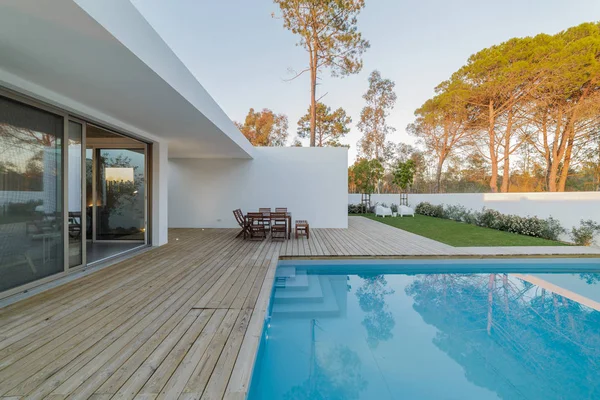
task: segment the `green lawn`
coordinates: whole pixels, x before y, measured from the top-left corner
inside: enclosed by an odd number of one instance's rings
[[[372,214],[356,214],[416,234],[456,247],[485,246],[558,246],[567,245],[566,243],[554,241],[485,228],[450,220],[419,215],[415,215],[415,217],[376,217]]]

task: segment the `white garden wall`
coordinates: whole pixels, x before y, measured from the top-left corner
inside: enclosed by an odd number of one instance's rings
[[[347,228],[347,148],[294,148],[257,147],[253,153],[254,159],[169,159],[169,227],[238,227],[231,211],[240,207],[243,212],[257,211],[259,207],[288,207],[293,219],[307,219],[312,227]]]
[[[550,216],[559,220],[563,227],[570,231],[573,226],[579,226],[580,219],[591,219],[600,223],[600,192],[565,192],[561,193],[537,192],[535,193],[481,193],[447,194],[409,194],[409,204],[413,207],[417,204],[424,201],[434,204],[461,205],[469,209],[480,210],[484,207],[496,210],[502,213],[523,216],[536,216],[540,218],[546,218]],[[392,203],[399,204],[399,194],[372,194],[371,199],[373,204],[377,202],[390,204]],[[361,194],[348,194],[348,200],[349,204],[360,204]],[[568,240],[568,234],[562,238]]]

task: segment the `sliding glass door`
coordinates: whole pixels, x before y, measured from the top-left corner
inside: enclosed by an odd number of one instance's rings
[[[0,89],[0,298],[28,288],[59,275],[148,244],[147,232],[147,144],[78,119],[65,112]]]
[[[146,209],[146,144],[88,124],[86,148],[86,183],[87,213],[87,261],[93,262],[130,250],[146,243]]]
[[[63,201],[62,152],[64,129],[64,117],[29,106],[0,96],[0,292],[64,271]]]

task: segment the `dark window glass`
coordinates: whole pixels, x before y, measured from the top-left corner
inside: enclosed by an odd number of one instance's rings
[[[64,253],[62,228],[63,224],[62,142],[63,132],[63,117],[5,98],[0,96],[0,292],[47,276],[64,271]]]

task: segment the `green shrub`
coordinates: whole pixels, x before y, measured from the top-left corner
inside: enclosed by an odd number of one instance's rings
[[[495,229],[499,229],[504,223],[500,221],[502,214],[495,210],[491,209],[487,209],[484,207],[479,215],[477,219],[477,225],[480,226]]]
[[[398,211],[398,206],[396,204],[392,203],[390,207],[391,211],[395,213],[399,212]]]
[[[440,218],[444,218],[444,210],[443,205],[433,205],[427,202],[422,202],[417,205],[414,211],[418,214],[434,217]]]
[[[444,210],[444,218],[445,218],[460,222],[465,222],[466,217],[470,212],[470,210],[466,210],[465,206],[455,205],[447,205]]]
[[[600,224],[596,223],[592,220],[581,220],[579,228],[572,227],[571,236],[576,245],[588,246],[592,245],[596,234],[600,232]]]
[[[478,221],[481,216],[481,212],[477,211],[468,210],[464,215],[463,218],[463,222],[467,223],[468,224],[477,225]]]
[[[481,212],[468,210],[463,206],[453,206],[433,205],[427,202],[422,202],[417,205],[415,210],[418,214],[440,218],[444,218],[488,228],[529,236],[552,240],[558,240],[559,235],[565,232],[565,230],[556,219],[551,217],[547,219],[541,219],[537,217],[525,217],[514,215],[503,214],[496,210],[490,209],[484,207]],[[587,225],[588,231],[591,225]],[[600,229],[600,225],[596,225]]]
[[[415,213],[423,215],[426,215],[427,209],[432,206],[430,203],[426,202],[421,202],[420,204],[419,202],[415,208]]]
[[[559,221],[549,216],[545,221],[546,222],[543,233],[541,237],[552,240],[557,240],[561,234],[566,233],[566,229],[561,226]]]

